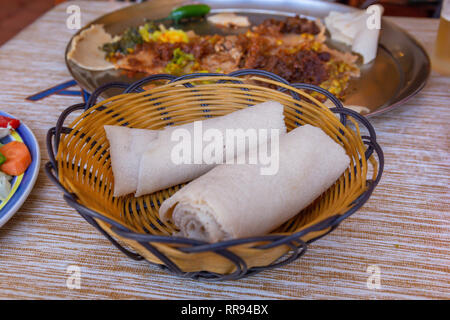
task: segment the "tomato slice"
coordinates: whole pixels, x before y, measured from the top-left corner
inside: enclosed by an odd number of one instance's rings
[[[28,167],[32,161],[31,155],[27,147],[23,142],[16,141],[12,141],[0,147],[0,153],[7,159],[4,163],[0,165],[0,170],[9,175],[16,176],[20,175],[25,172]]]
[[[17,119],[15,119],[8,117],[4,116],[0,116],[0,127],[5,128],[9,127],[8,126],[8,124],[11,128],[16,129],[19,127],[20,123],[21,122]]]

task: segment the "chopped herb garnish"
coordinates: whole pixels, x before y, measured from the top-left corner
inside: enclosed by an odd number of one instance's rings
[[[156,28],[153,23],[147,23],[143,26],[137,27],[131,27],[126,30],[118,41],[107,43],[103,45],[102,50],[105,51],[107,59],[116,53],[127,54],[134,51],[136,45],[141,44],[145,41],[148,41],[145,36],[157,29]]]
[[[184,74],[184,70],[186,66],[190,63],[195,61],[194,55],[186,53],[179,48],[177,48],[173,50],[173,57],[165,67],[165,72],[169,73],[170,74],[178,76]]]

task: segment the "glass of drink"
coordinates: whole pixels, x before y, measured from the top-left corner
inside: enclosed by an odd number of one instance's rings
[[[450,0],[443,0],[442,6],[439,26],[433,55],[432,56],[432,66],[434,70],[443,75],[450,76]]]

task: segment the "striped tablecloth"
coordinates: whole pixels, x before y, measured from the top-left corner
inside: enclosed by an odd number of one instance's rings
[[[25,101],[26,96],[71,79],[64,62],[65,46],[75,30],[66,29],[66,6],[76,4],[82,8],[82,25],[102,14],[122,7],[122,2],[66,2],[56,7],[0,48],[0,109],[15,115],[28,125],[37,136],[42,152],[41,170],[36,186],[21,209],[0,231],[0,298],[125,298],[227,298],[272,298],[276,299],[323,298],[394,298],[450,298],[450,222],[449,189],[450,159],[449,154],[450,92],[450,79],[433,73],[423,91],[403,106],[384,115],[371,119],[385,153],[386,163],[382,180],[369,202],[358,212],[345,221],[336,231],[311,245],[305,256],[290,265],[241,280],[218,283],[206,283],[178,278],[145,263],[132,261],[116,249],[62,200],[61,194],[45,175],[42,168],[47,159],[45,137],[47,130],[54,125],[58,116],[67,106],[81,101],[81,97],[54,95],[36,102]],[[389,18],[394,22],[411,33],[428,48],[432,48],[439,21],[430,19]],[[81,276],[80,288],[69,289],[67,285],[71,265],[79,268]],[[370,269],[379,271],[380,287],[367,286]]]

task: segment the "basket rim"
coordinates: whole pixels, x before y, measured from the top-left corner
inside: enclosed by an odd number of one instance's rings
[[[63,193],[64,200],[81,215],[84,219],[98,230],[121,251],[134,260],[145,260],[143,256],[124,247],[100,226],[97,219],[111,226],[111,231],[124,238],[146,245],[146,249],[156,254],[165,265],[157,264],[159,266],[165,268],[180,276],[207,280],[223,280],[236,279],[251,275],[270,268],[274,268],[292,262],[305,253],[307,245],[325,236],[338,227],[340,223],[361,208],[368,200],[381,178],[384,167],[384,154],[376,139],[376,134],[375,130],[367,118],[352,110],[343,107],[342,103],[333,95],[324,89],[314,85],[301,83],[292,84],[280,77],[267,71],[251,69],[242,69],[226,75],[213,73],[196,73],[177,77],[167,74],[152,75],[130,84],[119,82],[113,82],[102,86],[96,89],[85,103],[80,103],[70,106],[61,113],[55,126],[48,130],[46,141],[49,159],[44,168],[47,175],[51,180]],[[213,243],[169,235],[154,235],[135,232],[120,223],[109,218],[98,212],[84,206],[78,202],[76,194],[70,192],[60,183],[56,158],[61,135],[70,132],[70,128],[64,127],[65,120],[72,112],[82,110],[86,111],[95,105],[98,99],[103,92],[112,88],[119,88],[124,89],[123,93],[143,92],[142,86],[146,83],[160,79],[168,80],[172,83],[185,80],[196,79],[208,76],[227,77],[234,78],[228,81],[242,82],[239,76],[254,75],[266,77],[284,85],[279,91],[288,91],[285,86],[307,90],[313,90],[323,94],[336,105],[330,111],[340,116],[340,121],[345,127],[348,117],[352,117],[364,126],[368,132],[369,136],[361,136],[363,143],[368,147],[364,154],[367,161],[375,151],[378,158],[378,168],[375,180],[367,179],[367,188],[358,198],[353,201],[353,206],[344,213],[334,215],[320,221],[304,229],[288,235],[278,234],[268,234],[260,236],[240,238],[221,241]],[[235,272],[226,275],[203,271],[193,272],[183,272],[167,257],[148,243],[160,243],[183,244],[187,246],[175,248],[185,253],[196,253],[212,251],[225,256],[235,264],[237,268]],[[270,242],[266,244],[252,247],[263,250],[282,245],[289,245],[293,251],[289,257],[280,262],[276,261],[268,266],[247,268],[245,262],[238,256],[226,249],[230,247],[254,242]],[[326,232],[305,242],[301,240],[302,236],[314,231],[322,231],[328,229]],[[298,96],[294,91],[290,91],[294,98],[299,100]],[[186,81],[183,86],[190,87],[194,86]]]

